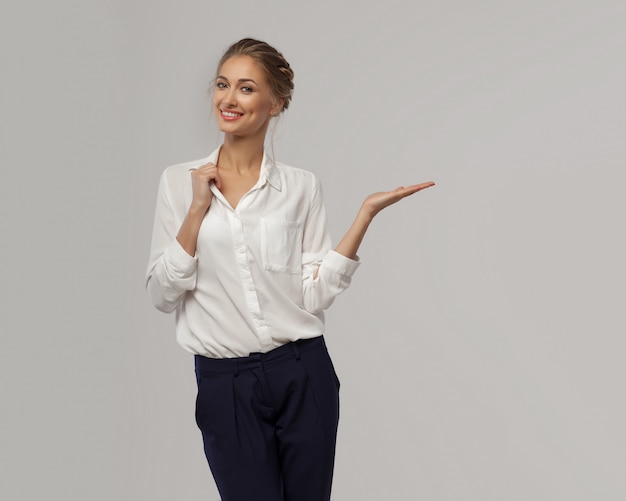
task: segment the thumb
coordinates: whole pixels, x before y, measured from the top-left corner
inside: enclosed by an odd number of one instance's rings
[[[222,188],[222,184],[219,172],[216,172],[215,179],[214,177],[214,182],[217,188],[220,189]]]

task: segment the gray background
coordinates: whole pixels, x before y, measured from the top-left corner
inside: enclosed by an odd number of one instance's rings
[[[342,382],[342,409],[334,494],[335,501],[474,500],[625,500],[625,264],[626,3],[617,1],[513,1],[259,2],[57,0],[3,3],[1,27],[2,79],[1,184],[2,254],[0,498],[10,500],[217,500],[193,417],[195,390],[191,358],[174,342],[173,319],[151,308],[143,287],[158,177],[165,166],[207,155],[221,140],[208,118],[207,88],[220,53],[232,42],[246,35],[267,40],[284,52],[296,71],[295,101],[275,133],[274,146],[279,160],[316,172],[323,182],[333,237],[337,242],[366,193],[433,179],[437,186],[387,210],[375,221],[360,253],[364,263],[350,288],[328,312],[327,340]]]

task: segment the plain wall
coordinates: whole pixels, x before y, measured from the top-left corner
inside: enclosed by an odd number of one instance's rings
[[[621,500],[626,498],[625,314],[626,114],[626,4],[618,1],[512,1],[262,2],[60,0],[4,3],[0,29],[2,122],[1,175],[2,265],[0,498],[10,500],[218,500],[193,417],[195,393],[192,358],[174,342],[174,318],[155,311],[143,288],[158,177],[167,165],[206,156],[221,140],[209,118],[207,89],[219,57],[228,44],[247,35],[264,39],[283,52],[296,72],[294,101],[280,121],[273,142],[278,160],[316,172],[323,183],[333,237],[337,242],[367,193],[433,179],[438,185],[384,211],[374,222],[360,252],[363,263],[351,287],[328,312],[326,338],[343,386],[334,501],[437,501]]]

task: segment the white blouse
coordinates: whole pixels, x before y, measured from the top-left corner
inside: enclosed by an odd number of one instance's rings
[[[246,356],[253,352],[265,352],[291,341],[319,336],[324,332],[324,310],[330,306],[336,296],[347,288],[359,263],[332,250],[320,184],[312,173],[275,162],[264,154],[258,182],[233,209],[212,182],[211,187],[214,197],[201,225],[195,257],[186,253],[175,239],[192,199],[190,170],[210,162],[217,163],[219,148],[206,158],[168,167],[162,174],[158,194],[151,249],[147,273],[147,290],[155,307],[164,312],[176,311],[177,341],[189,352],[215,358]]]

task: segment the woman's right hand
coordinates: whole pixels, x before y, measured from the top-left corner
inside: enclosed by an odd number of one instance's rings
[[[190,169],[192,181],[192,201],[184,220],[177,235],[177,240],[185,251],[191,256],[195,255],[197,244],[197,240],[201,224],[204,217],[210,206],[213,196],[210,187],[210,183],[214,182],[219,190],[221,187],[221,181],[217,166],[211,162],[194,169]]]
[[[208,163],[197,168],[191,170],[193,199],[192,197],[191,207],[197,210],[206,212],[210,206],[213,196],[210,186],[212,180],[218,189],[221,189],[221,181],[218,169],[216,165],[212,163]]]

